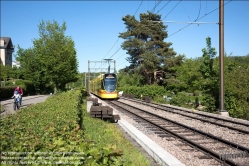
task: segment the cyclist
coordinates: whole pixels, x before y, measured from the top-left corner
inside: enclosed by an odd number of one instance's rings
[[[16,103],[16,100],[18,102],[19,100],[19,104],[20,102],[21,96],[18,91],[15,91],[13,96],[10,98],[14,98]],[[16,107],[17,106],[14,106],[14,110]],[[19,106],[16,108],[19,109]],[[18,98],[19,98],[20,99],[18,99]]]
[[[23,89],[19,86],[17,86],[14,90],[14,94],[16,90],[17,92],[18,90],[18,92],[20,95],[20,105],[22,105],[22,101]],[[13,94],[13,96],[14,96],[14,95]]]

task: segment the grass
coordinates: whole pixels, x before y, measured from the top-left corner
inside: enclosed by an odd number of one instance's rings
[[[4,106],[0,105],[0,112],[1,114],[4,110]]]
[[[136,148],[127,140],[119,129],[114,125],[116,124],[111,123],[95,118],[91,118],[89,114],[89,113],[86,112],[86,105],[83,105],[84,117],[83,121],[84,131],[85,135],[91,139],[91,140],[95,141],[98,147],[112,147],[117,150],[121,150],[123,154],[122,159],[127,166],[148,166],[151,164],[150,163],[146,157]]]

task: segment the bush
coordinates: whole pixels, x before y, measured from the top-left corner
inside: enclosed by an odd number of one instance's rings
[[[10,86],[8,87],[0,87],[0,97],[1,99],[6,98],[11,98],[9,97],[13,96],[13,92],[15,87],[14,86]]]
[[[146,86],[138,87],[137,86],[123,87],[119,88],[119,91],[123,91],[125,95],[126,94],[131,94],[135,95],[136,98],[141,98],[141,94],[143,96],[148,96],[152,98],[153,99],[157,97],[155,96],[162,96],[166,94],[166,89],[165,91],[164,87],[156,85],[144,85]]]
[[[27,80],[13,80],[5,82],[5,86],[4,87],[0,87],[0,93],[1,91],[0,98],[8,98],[12,96],[13,94],[14,89],[18,86],[19,86],[23,89],[24,95],[32,95],[36,94],[35,92],[35,88],[32,82]]]
[[[186,107],[190,100],[190,98],[186,93],[180,92],[178,93],[177,94],[177,95],[170,100],[170,104],[173,105],[179,106],[182,107]]]
[[[200,91],[198,90],[196,90],[193,92],[194,96],[199,96],[200,95]]]
[[[32,82],[27,80],[18,80],[15,82],[16,86],[20,85],[18,86],[22,87],[23,91],[24,91],[24,95],[31,95],[35,94],[35,88]]]
[[[105,147],[97,147],[95,142],[87,138],[84,134],[82,125],[83,123],[82,94],[80,90],[75,90],[73,91],[64,92],[54,96],[50,97],[44,102],[26,108],[16,114],[8,116],[8,117],[1,119],[0,137],[1,141],[0,152],[18,152],[20,153],[7,154],[1,155],[7,157],[13,157],[13,163],[21,162],[30,162],[35,163],[44,162],[44,158],[49,158],[46,162],[58,162],[67,163],[70,157],[75,159],[70,161],[75,165],[123,165],[122,160],[117,158],[122,154],[117,153],[116,148],[107,146]],[[2,159],[1,163],[5,163],[7,161]],[[69,166],[73,164],[65,164]]]

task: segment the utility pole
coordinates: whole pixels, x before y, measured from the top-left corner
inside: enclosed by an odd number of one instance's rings
[[[90,78],[93,77],[95,78],[95,72],[93,73],[92,71],[93,75],[91,77],[91,69],[100,70],[101,70],[102,73],[102,70],[106,70],[107,69],[107,73],[109,73],[111,72],[109,71],[114,69],[114,73],[116,73],[116,61],[112,61],[112,59],[104,59],[105,61],[92,61],[88,60],[88,79],[86,87],[87,89],[88,94],[90,94]],[[91,62],[96,63],[106,63],[107,60],[108,65],[109,64],[108,68],[94,68],[90,68],[90,64]],[[111,62],[114,62],[114,68],[111,68],[110,65]],[[86,74],[85,76],[85,83],[86,81]]]
[[[88,87],[87,85],[88,89],[87,87],[88,91],[88,95],[90,95],[90,60],[88,60]]]
[[[224,105],[224,0],[219,0],[219,53],[220,75],[219,73],[220,77],[220,114],[224,116],[229,116],[229,113],[225,110]]]
[[[86,71],[85,74],[85,88],[87,88],[86,83]]]
[[[108,72],[106,73],[110,73],[110,63],[112,59],[103,59],[107,61],[109,66],[108,67]],[[114,71],[115,73],[115,68]],[[114,62],[115,64],[115,61]]]

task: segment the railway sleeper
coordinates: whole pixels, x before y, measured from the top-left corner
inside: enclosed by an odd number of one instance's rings
[[[155,131],[154,133],[158,135],[161,134],[165,134],[165,132],[163,131]]]
[[[195,136],[197,134],[191,133],[187,134],[183,133],[178,133],[182,135],[180,136],[185,136],[183,137],[190,136]]]
[[[158,136],[163,138],[168,137],[168,138],[173,137],[167,134],[158,134]]]
[[[213,158],[209,155],[202,155],[204,156],[200,156],[197,158],[202,159],[211,159]]]
[[[188,148],[184,149],[180,149],[186,152],[193,152],[194,149],[192,148]]]

